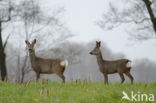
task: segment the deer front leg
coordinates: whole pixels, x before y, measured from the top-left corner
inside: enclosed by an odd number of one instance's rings
[[[121,80],[121,85],[125,80],[123,73],[119,73]]]
[[[38,72],[36,72],[36,80],[37,82],[40,77],[40,73]]]
[[[104,83],[107,84],[108,84],[108,78],[107,74],[104,74]]]

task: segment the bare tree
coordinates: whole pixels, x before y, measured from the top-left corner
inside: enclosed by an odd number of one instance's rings
[[[54,48],[52,48],[49,50],[51,55],[56,58],[60,57],[61,58],[67,58],[67,60],[68,60],[70,64],[76,64],[82,62],[81,58],[78,56],[82,55],[83,51],[84,47],[85,49],[84,45],[81,45],[77,43],[64,42],[64,43],[57,44]]]
[[[99,22],[98,20],[98,25],[103,29],[112,29],[119,26],[123,26],[123,24],[126,30],[130,35],[131,39],[136,40],[146,40],[156,38],[156,18],[155,14],[156,8],[156,1],[154,0],[129,0],[125,2],[124,0],[120,0],[122,1],[120,3],[125,5],[124,8],[122,8],[119,6],[115,5],[115,3],[110,2],[109,5],[109,9],[107,13],[104,13],[102,16],[102,18]]]
[[[136,60],[134,65],[135,73],[136,81],[140,81],[151,82],[156,80],[155,76],[156,70],[155,71],[156,66],[155,62],[148,59],[143,59],[139,60]]]
[[[4,7],[5,8],[1,8],[0,13],[1,17],[0,18],[0,64],[1,78],[3,82],[7,76],[6,60],[6,55],[5,50],[8,40],[10,36],[9,34],[7,38],[4,42],[2,39],[2,24],[10,21],[11,19],[11,9],[12,9],[10,5],[9,6],[8,8],[5,4]],[[0,1],[2,7],[3,3],[1,2],[3,2],[3,1]]]
[[[19,34],[19,45],[18,49],[19,48],[17,56],[17,72],[16,70],[17,74],[16,79],[19,83],[23,83],[25,74],[30,71],[27,69],[29,68],[28,65],[28,55],[27,51],[25,56],[21,55],[23,54],[22,43],[25,40],[23,39],[27,40],[30,39],[33,34],[34,30],[34,27],[36,23],[39,23],[37,22],[41,20],[38,17],[40,13],[40,9],[38,4],[35,4],[33,0],[26,0],[28,1],[24,0],[26,1],[21,1],[17,6],[16,4],[15,13],[15,14],[17,18],[15,19],[19,19],[22,23],[23,24],[21,29],[22,34],[19,33],[18,36]],[[20,39],[21,37],[22,39],[22,40]],[[36,32],[38,31],[37,29]],[[22,29],[23,28],[25,29]]]
[[[60,8],[52,13],[52,14],[47,16],[42,10],[39,4],[39,3],[34,0],[25,0],[18,3],[20,4],[14,5],[15,12],[14,13],[15,17],[14,20],[17,21],[18,19],[18,25],[19,25],[17,29],[18,29],[19,33],[17,34],[19,39],[19,50],[17,56],[18,56],[17,63],[17,76],[16,76],[19,83],[23,83],[24,79],[26,73],[29,73],[30,69],[28,69],[29,67],[29,63],[28,54],[24,47],[26,46],[24,41],[27,40],[29,40],[33,38],[38,38],[36,39],[40,42],[36,44],[38,49],[40,46],[40,50],[41,50],[51,46],[48,45],[53,44],[54,46],[54,43],[52,42],[58,43],[56,42],[61,42],[72,36],[71,32],[63,25],[58,17],[58,16],[62,11],[64,9]],[[57,38],[53,37],[57,34]],[[47,39],[50,39],[51,38],[50,42],[49,40],[47,42]],[[22,53],[25,52],[26,52],[26,54]],[[48,29],[51,28],[53,29]]]

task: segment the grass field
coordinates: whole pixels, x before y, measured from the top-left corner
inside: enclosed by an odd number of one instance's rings
[[[37,82],[39,83],[33,82],[23,84],[9,83],[0,82],[0,103],[132,103],[132,101],[125,100],[120,99],[123,97],[122,91],[124,91],[128,94],[130,94],[132,90],[136,93],[141,92],[139,93],[144,93],[148,94],[153,93],[156,97],[156,83],[135,83],[132,85],[129,83],[120,84],[118,83],[111,83],[108,85],[104,85],[103,82],[79,82],[81,81],[75,82],[67,82],[66,84],[62,86],[60,82],[56,82],[52,81],[48,82],[44,81],[46,82]],[[133,101],[135,103],[142,103],[144,102],[139,102]],[[155,102],[150,102],[152,103],[156,103],[156,99]],[[150,103],[149,101],[145,103]]]

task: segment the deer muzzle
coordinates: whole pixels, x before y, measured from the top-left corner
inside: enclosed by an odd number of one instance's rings
[[[89,54],[93,55],[92,51],[91,53],[90,51]]]

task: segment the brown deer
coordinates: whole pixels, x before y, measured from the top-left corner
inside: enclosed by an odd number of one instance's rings
[[[35,38],[31,44],[28,40],[25,40],[25,42],[27,45],[29,53],[30,60],[32,69],[33,69],[34,72],[35,70],[36,76],[36,80],[37,80],[40,78],[40,74],[51,74],[55,73],[62,79],[62,83],[65,83],[65,76],[63,74],[64,72],[67,67],[68,63],[67,59],[46,59],[38,57],[35,55],[35,51],[34,46],[36,42],[36,40]]]
[[[103,59],[102,54],[100,48],[101,43],[100,41],[96,41],[96,45],[94,49],[89,53],[92,55],[96,55],[98,66],[99,64],[99,68],[100,72],[102,72],[104,76],[104,80],[105,78],[104,82],[105,84],[108,83],[108,74],[118,73],[119,74],[121,79],[121,83],[123,83],[125,79],[123,74],[125,74],[130,78],[131,82],[132,85],[133,83],[133,77],[130,72],[131,68],[131,61],[127,59],[121,59],[112,61],[108,61]]]

